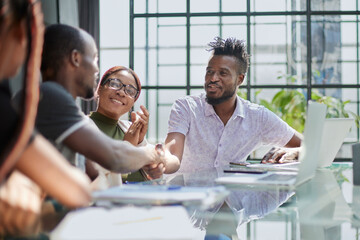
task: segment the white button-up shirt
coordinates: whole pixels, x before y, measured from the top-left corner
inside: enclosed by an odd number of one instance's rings
[[[263,145],[279,146],[283,146],[287,144],[296,131],[273,113],[264,107],[250,102],[237,96],[237,101],[235,111],[225,126],[219,117],[215,112],[213,106],[209,104],[205,101],[205,92],[200,95],[183,97],[177,100],[172,107],[169,121],[168,132],[178,132],[185,135],[185,142],[183,155],[179,172],[192,172],[227,164],[230,162],[244,162],[249,154],[256,149]]]

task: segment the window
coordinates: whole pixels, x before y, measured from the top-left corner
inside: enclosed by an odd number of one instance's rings
[[[246,41],[251,58],[251,65],[241,89],[243,96],[254,102],[270,101],[281,90],[295,90],[304,95],[305,99],[310,99],[315,95],[332,97],[343,102],[350,101],[344,108],[359,115],[359,0],[281,0],[277,1],[259,0],[209,0],[205,2],[201,0],[146,0],[100,1],[101,11],[101,73],[113,65],[127,65],[137,72],[142,82],[143,90],[135,108],[142,104],[150,109],[151,117],[148,138],[151,142],[162,142],[166,136],[168,118],[173,101],[182,96],[202,92],[205,70],[210,53],[206,51],[208,42],[212,41],[214,37],[235,37]],[[359,132],[355,125],[346,141],[351,142],[359,140]],[[344,146],[339,157],[351,158],[350,146]]]

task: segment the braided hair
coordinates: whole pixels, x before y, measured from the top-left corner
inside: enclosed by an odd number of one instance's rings
[[[211,42],[207,45],[211,48],[206,50],[211,51],[212,51],[214,56],[215,55],[221,55],[232,56],[236,58],[238,64],[237,65],[237,73],[240,74],[244,74],[248,71],[249,65],[249,61],[250,57],[246,50],[245,40],[238,40],[235,38],[231,38],[223,39],[219,37],[215,37],[213,42]]]

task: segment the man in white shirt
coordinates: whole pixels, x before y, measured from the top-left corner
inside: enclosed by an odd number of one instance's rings
[[[289,126],[272,112],[262,106],[252,103],[237,96],[238,87],[242,84],[249,65],[249,58],[244,42],[231,38],[225,39],[217,38],[210,44],[212,55],[207,65],[204,85],[206,93],[195,96],[188,96],[178,99],[174,104],[172,108],[169,121],[168,134],[165,142],[171,153],[178,157],[180,166],[180,172],[190,172],[215,167],[233,162],[245,162],[248,155],[254,150],[263,145],[267,145],[290,148],[299,147],[301,142],[301,135]],[[273,151],[266,155],[264,162],[282,162],[294,157],[294,151],[285,151],[281,148],[281,151]]]

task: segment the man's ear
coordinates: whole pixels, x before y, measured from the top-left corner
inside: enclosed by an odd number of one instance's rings
[[[244,74],[239,74],[237,78],[237,86],[239,86],[243,83],[245,76]]]
[[[75,67],[79,67],[80,66],[81,58],[81,54],[78,50],[74,49],[75,50],[72,50],[70,59],[71,65],[72,63]]]

